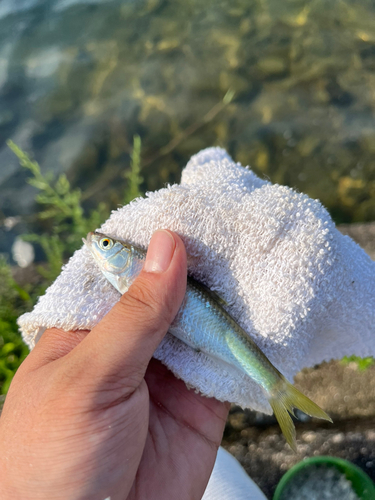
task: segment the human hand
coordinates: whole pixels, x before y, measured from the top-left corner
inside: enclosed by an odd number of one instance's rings
[[[189,389],[160,363],[151,358],[176,314],[184,296],[186,284],[186,252],[178,235],[165,231],[158,231],[151,240],[144,269],[129,290],[93,330],[70,332],[54,329],[47,330],[16,374],[9,390],[0,420],[0,499],[5,500],[75,500],[176,499],[200,499],[207,484],[221,439],[229,405],[199,395]]]

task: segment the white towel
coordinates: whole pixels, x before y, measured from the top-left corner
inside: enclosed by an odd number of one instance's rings
[[[159,228],[168,228],[178,233],[184,241],[189,257],[189,273],[222,296],[228,304],[228,310],[274,364],[289,380],[304,367],[352,354],[363,356],[373,355],[375,351],[374,333],[375,317],[375,265],[363,250],[347,236],[343,236],[336,228],[325,208],[317,201],[286,187],[272,184],[257,177],[251,170],[233,162],[226,152],[218,148],[209,148],[192,157],[182,174],[181,183],[150,193],[115,211],[99,230],[104,233],[146,248],[154,231]],[[30,313],[25,314],[18,320],[25,342],[32,348],[44,329],[55,326],[66,330],[91,329],[110,309],[121,296],[102,275],[87,248],[83,247],[75,253],[60,275]],[[179,377],[203,394],[269,413],[271,409],[262,392],[247,376],[226,371],[214,360],[194,351],[168,333],[154,354]]]

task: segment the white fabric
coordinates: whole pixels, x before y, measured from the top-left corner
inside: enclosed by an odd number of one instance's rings
[[[251,170],[233,162],[226,152],[218,148],[209,148],[192,157],[182,174],[181,184],[164,188],[115,211],[99,230],[104,233],[133,243],[146,248],[154,231],[160,227],[177,231],[184,241],[189,255],[189,273],[217,292],[228,302],[228,310],[283,374],[290,379],[301,369],[331,359],[353,354],[367,356],[375,354],[374,330],[375,320],[375,265],[360,247],[337,230],[325,208],[317,201],[293,190],[258,178]],[[24,338],[31,349],[45,328],[56,326],[67,330],[92,328],[104,316],[121,296],[103,277],[87,248],[83,247],[75,253],[60,275],[31,312],[23,315],[18,321]],[[154,354],[180,378],[206,395],[270,413],[271,409],[262,392],[246,375],[227,371],[214,360],[194,351],[168,334]]]
[[[267,500],[265,496],[258,487],[251,479],[235,458],[231,454],[221,447],[219,447],[214,467],[202,500]]]

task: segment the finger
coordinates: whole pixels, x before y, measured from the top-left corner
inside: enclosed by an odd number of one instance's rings
[[[141,382],[148,364],[155,350],[166,333],[182,302],[186,287],[186,252],[181,239],[175,234],[164,230],[156,232],[152,237],[143,269],[128,291],[103,319],[69,355],[75,369],[79,371],[80,375],[90,379],[131,381],[131,385],[135,387]]]
[[[51,328],[46,330],[34,348],[21,366],[22,370],[32,370],[63,357],[76,347],[87,335],[90,330],[65,331],[58,328]]]

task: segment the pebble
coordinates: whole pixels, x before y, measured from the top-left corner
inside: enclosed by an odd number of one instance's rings
[[[16,238],[16,239],[12,247],[12,256],[15,261],[19,267],[24,268],[31,264],[34,260],[35,255],[33,246],[28,242],[23,241],[21,238]]]

